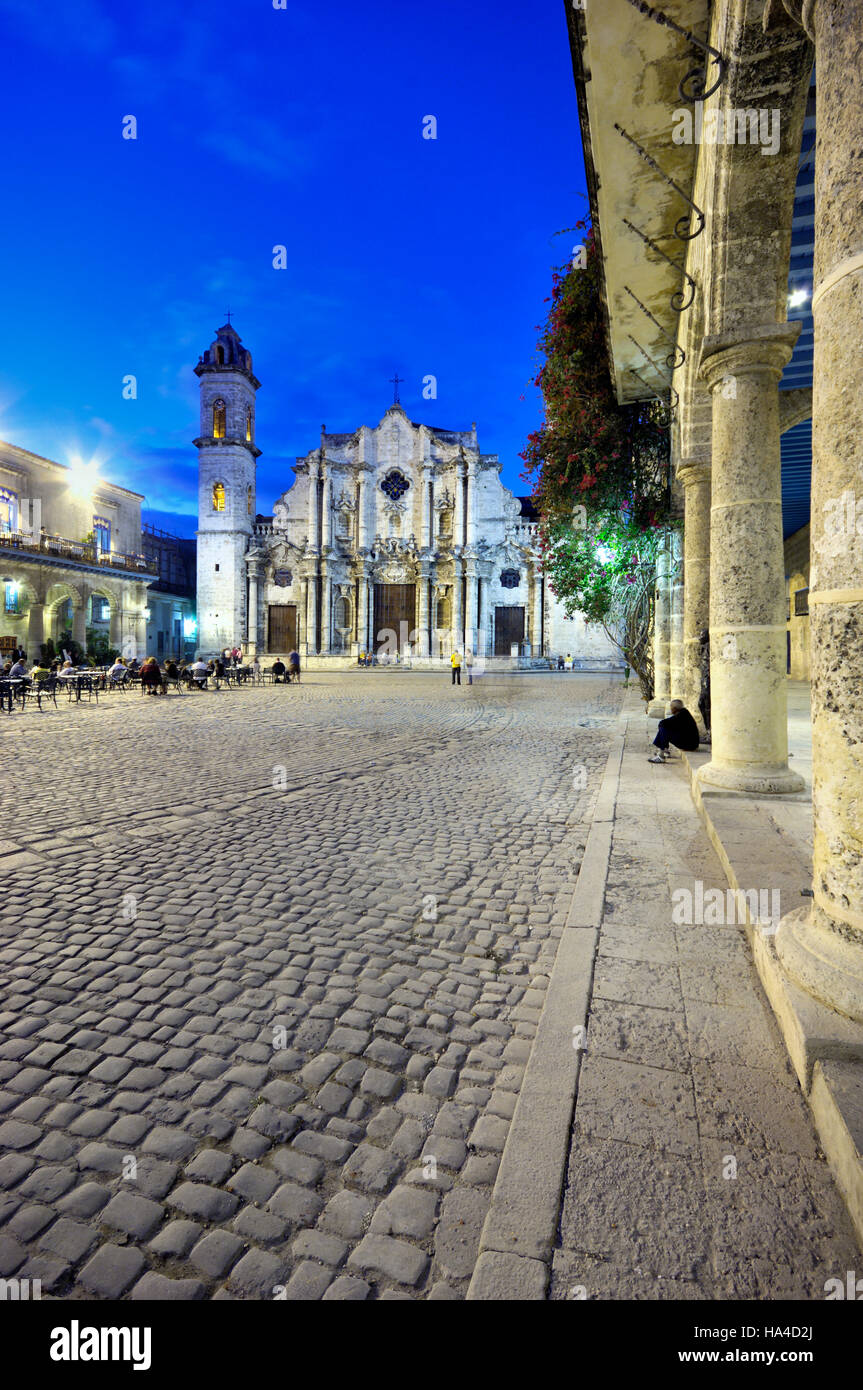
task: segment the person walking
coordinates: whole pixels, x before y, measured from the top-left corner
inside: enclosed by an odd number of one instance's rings
[[[460,653],[454,650],[451,656],[452,678],[452,685],[461,685],[461,669],[462,661]]]
[[[472,651],[467,647],[465,654],[465,665],[467,673],[467,682],[468,686],[471,686],[473,681],[473,671],[474,659]]]
[[[288,669],[289,679],[296,683],[300,683],[300,657],[298,652],[294,649],[288,654]]]

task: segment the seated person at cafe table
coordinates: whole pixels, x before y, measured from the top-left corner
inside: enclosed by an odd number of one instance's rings
[[[286,674],[287,669],[281,659],[277,659],[272,668],[272,672],[274,683],[282,683]]]
[[[197,660],[191,667],[193,681],[202,688],[211,672],[211,666],[199,656]]]
[[[156,658],[151,656],[146,659],[141,668],[141,685],[148,695],[164,693],[163,689],[162,674]]]
[[[52,673],[51,669],[44,665],[41,660],[37,660],[31,669],[30,674],[31,679],[38,682],[47,679]]]
[[[124,682],[128,677],[128,671],[125,665],[118,655],[108,672],[108,677],[111,682],[116,684]]]

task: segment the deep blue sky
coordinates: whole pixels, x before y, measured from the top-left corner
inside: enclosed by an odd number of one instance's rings
[[[65,463],[72,454],[102,459],[102,476],[146,494],[147,514],[183,534],[195,533],[197,384],[192,368],[230,308],[258,375],[259,510],[267,512],[293,477],[289,464],[317,444],[321,422],[334,432],[376,423],[392,400],[392,371],[405,378],[401,400],[410,417],[449,429],[478,425],[481,449],[502,455],[504,482],[522,493],[520,451],[541,410],[533,379],[537,325],[546,312],[551,267],[567,259],[574,236],[553,236],[583,216],[586,205],[574,90],[562,0],[529,6],[488,0],[436,0],[436,4],[295,0],[275,11],[270,0],[170,0],[133,7],[90,0],[44,7],[29,0],[0,0],[4,85],[3,346],[0,361],[0,437]],[[422,118],[431,113],[438,121],[438,140],[421,139]],[[138,140],[121,139],[122,117],[137,116]],[[272,269],[272,246],[288,246],[288,269]],[[138,400],[122,400],[122,377],[138,377]],[[422,400],[424,375],[437,376],[438,399]]]

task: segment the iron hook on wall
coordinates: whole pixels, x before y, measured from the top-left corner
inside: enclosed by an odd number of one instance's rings
[[[661,11],[649,5],[643,0],[629,0],[630,4],[642,14],[660,25],[670,28],[681,36],[705,57],[679,81],[678,89],[681,99],[689,103],[705,100],[715,92],[724,80],[727,64],[723,56],[719,51],[678,25]],[[711,86],[707,88],[708,64],[716,65],[716,76]]]
[[[639,155],[688,205],[693,212],[681,216],[674,225],[674,235],[680,240],[691,240],[701,234],[705,225],[705,214],[672,178],[665,173],[659,165],[635,139],[631,136],[615,121],[614,129],[632,145]],[[692,221],[692,213],[694,213],[697,220],[694,232],[691,228]]]
[[[672,345],[672,353],[667,356],[665,360],[667,366],[673,370],[680,368],[686,360],[686,355],[684,351],[675,340],[662,326],[652,313],[646,307],[628,286],[624,284],[624,289],[648,318],[652,321],[659,331]]]
[[[681,273],[690,286],[691,291],[689,299],[685,299],[683,292],[679,290],[672,295],[670,303],[675,312],[682,312],[690,307],[695,298],[696,284],[683,267],[673,260],[650,238],[627,219],[623,217],[624,224],[632,231],[648,246],[676,270]]]

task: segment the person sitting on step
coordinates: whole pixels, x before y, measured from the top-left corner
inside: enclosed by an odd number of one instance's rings
[[[653,742],[658,752],[647,760],[652,763],[665,763],[668,759],[668,749],[670,744],[685,751],[696,751],[699,746],[699,734],[697,725],[691,714],[678,698],[670,701],[670,716],[659,721],[658,732]]]

